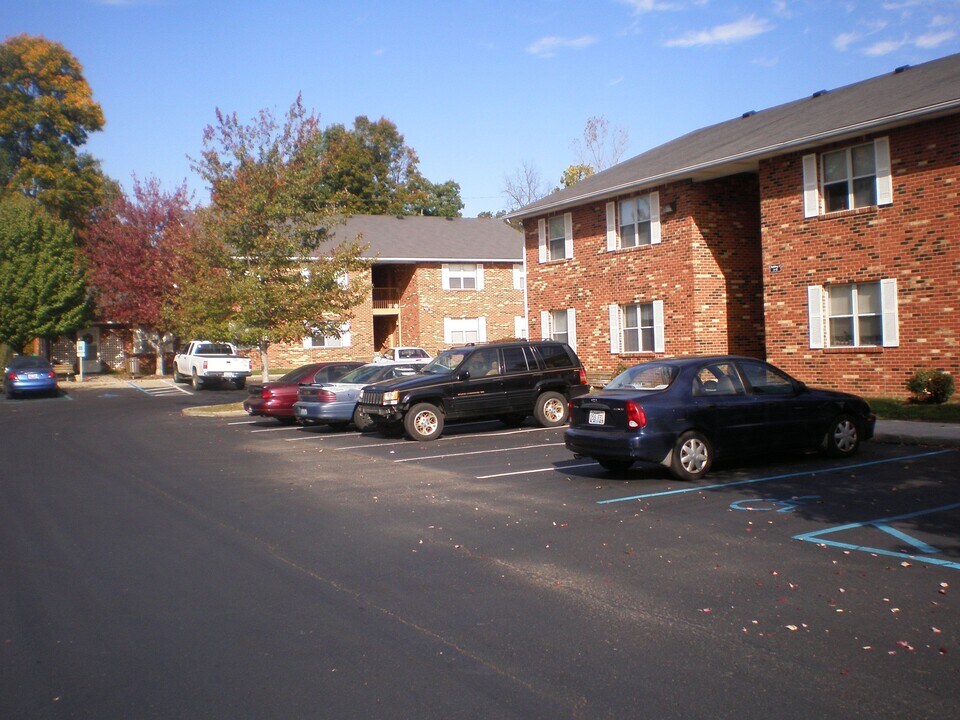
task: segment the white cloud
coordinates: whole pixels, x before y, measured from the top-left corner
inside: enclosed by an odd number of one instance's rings
[[[595,36],[588,35],[577,38],[567,38],[556,36],[548,36],[538,39],[527,48],[527,52],[539,57],[546,58],[555,56],[560,50],[567,49],[582,49],[590,46],[598,42],[598,38]]]
[[[928,49],[937,47],[957,36],[955,32],[951,30],[947,30],[936,33],[931,33],[917,37],[914,43],[918,48]]]
[[[881,56],[889,54],[898,50],[906,44],[907,40],[885,40],[874,44],[864,50],[864,54],[872,56]]]
[[[842,33],[835,37],[832,44],[835,49],[842,52],[847,50],[851,45],[860,39],[860,34],[855,32],[849,32],[847,33]]]
[[[663,2],[660,0],[619,0],[617,1],[632,8],[635,14],[656,11],[667,11],[678,10],[682,8],[681,4],[669,2]]]
[[[751,16],[735,22],[716,26],[712,28],[704,30],[691,31],[677,38],[667,40],[664,44],[669,47],[689,47],[703,45],[729,44],[743,41],[769,31],[775,27],[770,21]]]

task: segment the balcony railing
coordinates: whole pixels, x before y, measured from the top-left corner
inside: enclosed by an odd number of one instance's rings
[[[386,309],[399,308],[400,304],[400,289],[392,287],[374,287],[372,291],[372,305],[373,309]]]

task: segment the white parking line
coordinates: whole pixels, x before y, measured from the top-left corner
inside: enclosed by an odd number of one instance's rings
[[[488,479],[511,476],[531,474],[555,471],[564,471],[570,469],[588,467],[600,464],[595,462],[581,464],[540,468],[529,470],[517,471],[480,476],[475,476],[475,479]]]
[[[294,425],[287,426],[281,425],[281,426],[252,430],[251,433],[275,432],[278,431],[286,431],[295,430],[299,432],[300,428]]]
[[[563,446],[565,443],[552,443],[506,448],[500,448],[489,450],[485,450],[446,454],[394,460],[395,463],[412,462],[435,459],[440,459],[452,457],[459,457],[472,455],[487,454],[512,451],[531,449],[556,446]]]
[[[244,421],[228,422],[228,426],[239,425],[247,425],[254,424],[260,421],[257,420],[248,420]]]

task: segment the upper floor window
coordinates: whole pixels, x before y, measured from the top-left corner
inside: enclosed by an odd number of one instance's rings
[[[573,258],[573,225],[571,212],[545,219],[541,218],[538,223],[539,247],[539,263]]]
[[[611,202],[606,204],[607,244],[607,251],[659,244],[661,240],[659,192],[655,192],[626,199],[617,203]]]
[[[877,347],[893,347],[899,345],[897,283],[894,278],[872,282],[808,287],[808,310],[810,341],[810,348]]]
[[[664,321],[662,300],[652,302],[609,306],[611,353],[664,352]]]
[[[828,213],[892,203],[892,180],[890,166],[889,138],[879,138],[872,142],[823,153],[818,160],[816,154],[803,157],[804,209],[805,217],[814,217],[822,213]]]
[[[442,265],[442,286],[444,290],[483,290],[483,264],[471,263],[451,263]]]

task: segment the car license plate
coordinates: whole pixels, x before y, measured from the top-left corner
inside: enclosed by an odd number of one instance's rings
[[[588,424],[595,425],[603,425],[605,422],[605,412],[603,411],[591,410],[589,413]]]
[[[32,373],[27,373],[27,379],[36,380],[34,379],[38,379],[42,376],[38,373],[36,373],[30,372]]]
[[[231,379],[235,377],[235,374],[231,372],[224,372],[223,377],[227,379]]]
[[[302,416],[306,416],[307,412],[306,408],[297,408],[297,413]]]

